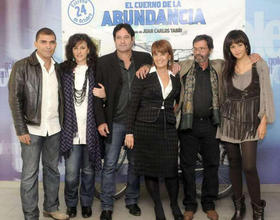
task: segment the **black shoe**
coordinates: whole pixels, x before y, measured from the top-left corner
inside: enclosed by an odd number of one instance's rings
[[[244,194],[241,198],[237,199],[236,200],[234,196],[232,196],[233,204],[234,202],[235,211],[234,216],[230,219],[233,220],[242,220],[244,218],[246,211],[245,199]]]
[[[135,216],[140,216],[141,215],[141,211],[140,207],[136,204],[132,204],[130,205],[126,205],[126,208],[129,209],[129,213]]]
[[[112,211],[110,210],[103,210],[100,216],[100,220],[112,220]]]
[[[166,220],[164,212],[162,205],[163,204],[157,204],[159,205],[155,205],[154,210],[156,218],[156,220]]]
[[[70,218],[72,218],[76,217],[77,213],[77,211],[76,207],[67,207],[67,209],[66,214],[69,215]]]
[[[89,207],[85,206],[82,206],[82,214],[83,218],[88,218],[92,215],[92,211],[91,207],[87,206]]]
[[[260,205],[252,202],[251,205],[252,203],[253,213],[253,220],[264,220],[264,209],[266,205],[266,201],[265,200],[261,200],[260,203]]]

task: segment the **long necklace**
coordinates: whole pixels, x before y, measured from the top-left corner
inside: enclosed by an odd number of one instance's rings
[[[73,81],[74,97],[75,104],[78,106],[80,106],[83,102],[86,96],[87,83],[88,75],[88,69],[86,72],[84,81],[82,89],[79,90],[75,88],[75,73],[72,74],[74,74]]]

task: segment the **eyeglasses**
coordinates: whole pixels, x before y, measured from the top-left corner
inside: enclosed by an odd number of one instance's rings
[[[201,47],[197,48],[192,48],[192,52],[204,52],[209,48],[204,47]]]

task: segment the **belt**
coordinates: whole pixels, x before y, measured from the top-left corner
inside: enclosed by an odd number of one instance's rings
[[[205,121],[211,120],[211,117],[194,117],[194,120]]]

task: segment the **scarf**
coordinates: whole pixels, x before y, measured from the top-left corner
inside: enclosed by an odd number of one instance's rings
[[[191,67],[186,76],[186,78],[184,86],[184,93],[182,111],[182,116],[180,125],[180,129],[182,130],[186,129],[190,129],[192,128],[193,118],[193,95],[195,87],[195,63],[193,63],[192,67]],[[213,115],[212,119],[214,124],[219,124],[220,121],[219,116],[219,107],[218,86],[218,80],[216,71],[214,70],[210,64],[210,79],[212,91],[212,103]]]
[[[71,153],[73,145],[73,139],[78,130],[76,114],[75,112],[73,88],[74,73],[71,70],[70,74],[69,72],[63,73],[62,78],[62,84],[64,96],[64,118],[61,133],[60,147],[60,151],[63,156],[67,158]],[[87,120],[86,127],[86,140],[89,154],[89,158],[93,165],[97,171],[101,169],[101,146],[102,142],[98,132],[95,117],[94,109],[93,96],[92,91],[94,87],[94,81],[93,70],[89,67],[87,71],[89,71],[88,78],[89,82],[88,95]]]

